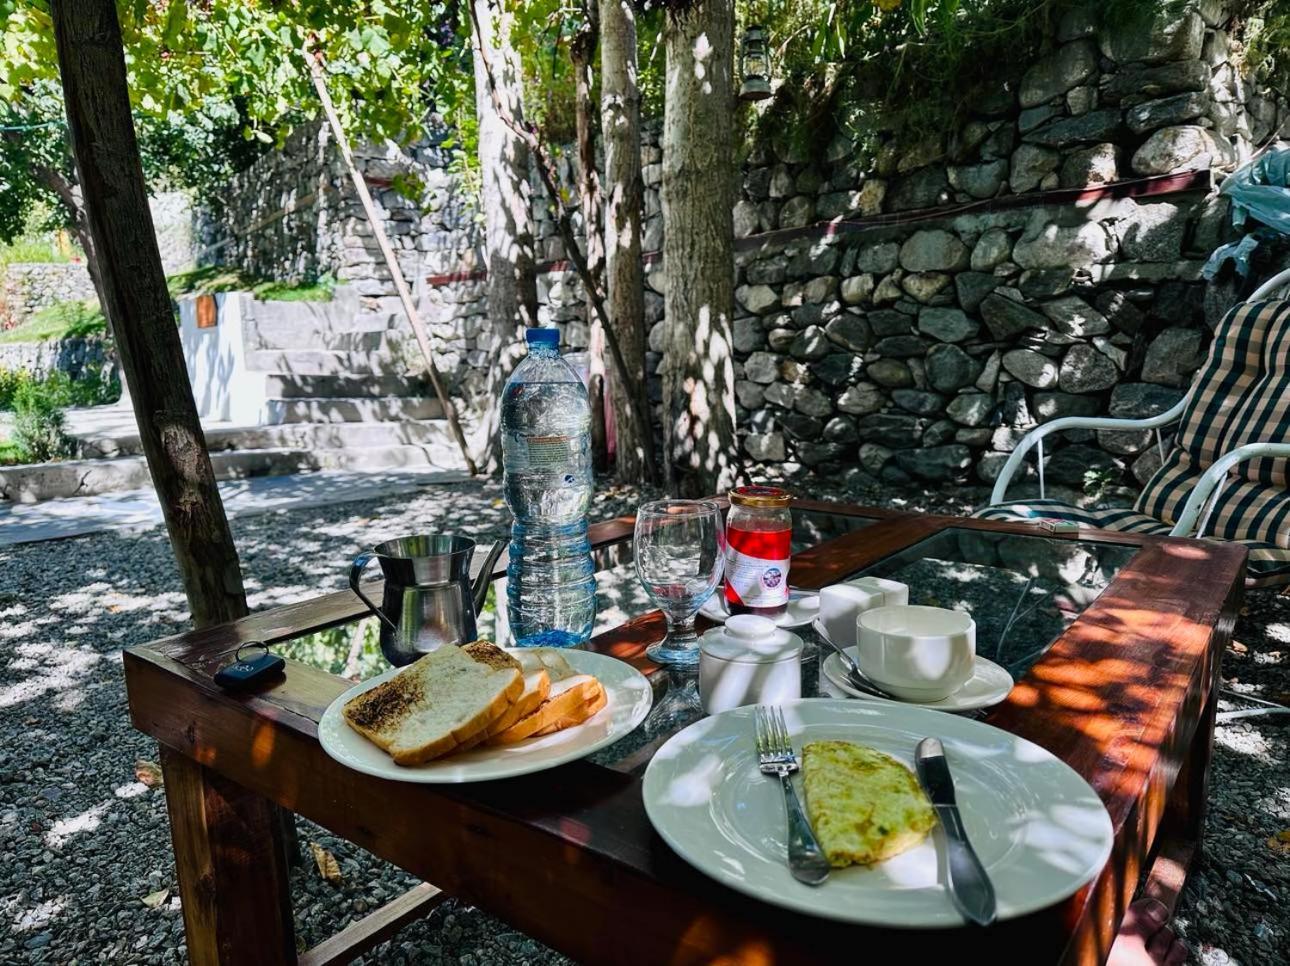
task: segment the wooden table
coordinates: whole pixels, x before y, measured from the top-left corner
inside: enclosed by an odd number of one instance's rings
[[[1033,569],[1024,555],[1053,547],[1119,556],[1113,577],[985,720],[1047,747],[1087,779],[1108,806],[1116,836],[1112,858],[1096,881],[1064,904],[984,930],[905,932],[836,924],[763,905],[711,881],[674,854],[650,828],[642,803],[640,776],[652,748],[640,749],[610,768],[581,761],[528,777],[464,786],[428,786],[382,781],[348,770],[322,753],[316,725],[327,704],[350,685],[346,680],[293,661],[281,681],[253,695],[228,695],[212,684],[212,675],[244,640],[279,641],[360,618],[364,608],[349,591],[264,611],[238,621],[131,648],[124,655],[130,710],[135,727],[160,741],[189,956],[194,964],[283,963],[297,961],[277,806],[285,806],[428,882],[298,958],[303,963],[343,962],[382,940],[448,893],[478,905],[577,960],[588,963],[809,963],[843,951],[897,952],[904,958],[986,956],[999,961],[1098,963],[1104,959],[1127,904],[1145,873],[1148,889],[1172,904],[1198,848],[1205,804],[1220,657],[1229,639],[1242,595],[1245,553],[1239,546],[1085,530],[1053,536],[1032,525],[929,516],[799,500],[794,532],[822,542],[794,554],[793,583],[814,588],[897,558],[918,559],[920,548],[994,543],[1020,574]],[[663,632],[661,617],[653,612],[597,637],[588,645],[654,673],[643,652]],[[632,520],[622,518],[593,526],[593,541],[602,553],[630,540]]]

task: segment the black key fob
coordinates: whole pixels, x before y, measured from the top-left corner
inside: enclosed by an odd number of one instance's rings
[[[220,669],[214,676],[215,683],[228,690],[245,690],[281,673],[285,663],[281,657],[271,653],[264,644],[257,642],[248,642],[237,649],[234,662]]]

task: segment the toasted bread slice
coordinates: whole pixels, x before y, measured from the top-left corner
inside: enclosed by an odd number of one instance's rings
[[[540,653],[519,651],[516,655],[524,675],[524,689],[519,698],[495,721],[490,725],[480,740],[504,731],[535,710],[546,700],[550,692],[552,679]]]
[[[539,735],[551,734],[586,722],[607,705],[607,695],[602,685],[597,680],[595,692],[591,699],[537,733]]]
[[[547,699],[537,710],[522,718],[509,728],[489,738],[488,743],[494,745],[512,744],[532,736],[558,721],[575,712],[578,708],[592,700],[597,692],[604,690],[596,678],[586,674],[575,674],[552,683],[550,694]]]
[[[519,662],[491,642],[479,641],[462,647],[446,646],[428,654],[387,681],[348,701],[342,712],[348,725],[389,753],[397,765],[417,765],[449,753],[485,730],[521,696],[525,685]]]

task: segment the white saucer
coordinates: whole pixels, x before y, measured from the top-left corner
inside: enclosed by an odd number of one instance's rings
[[[819,592],[794,589],[790,591],[789,603],[785,612],[777,618],[770,618],[779,628],[792,628],[804,626],[817,620],[819,612]],[[723,623],[731,616],[727,608],[723,588],[719,587],[701,608],[699,613],[716,623]]]
[[[1005,700],[1015,683],[1007,669],[977,654],[973,675],[959,690],[945,698],[934,702],[904,701],[879,697],[860,691],[849,684],[845,667],[837,653],[830,649],[822,664],[822,668],[829,681],[847,694],[862,700],[919,707],[948,712],[965,712],[991,707]],[[847,648],[847,652],[854,658],[856,654],[856,648]]]

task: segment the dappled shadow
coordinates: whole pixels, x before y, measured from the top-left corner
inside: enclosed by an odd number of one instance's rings
[[[163,792],[136,779],[134,762],[157,759],[156,743],[131,728],[123,691],[120,650],[187,629],[187,609],[165,532],[156,528],[131,535],[113,533],[0,548],[0,730],[0,850],[15,856],[0,872],[0,962],[36,960],[43,948],[47,962],[102,956],[106,961],[179,962],[182,934]],[[485,540],[506,535],[510,519],[496,482],[436,487],[362,501],[326,505],[328,480],[315,478],[319,506],[232,519],[251,605],[259,609],[345,587],[349,562],[358,550],[388,536],[447,529]],[[303,916],[301,936],[313,943],[395,895],[410,879],[306,824],[301,837],[322,841],[340,856],[345,877],[339,887],[323,882],[310,866],[293,873],[294,906]],[[407,934],[439,948],[479,948],[510,931],[452,903]],[[594,519],[613,517],[636,506],[635,492],[603,487],[591,512]],[[533,962],[549,956],[533,941],[518,938]],[[140,901],[164,888],[170,891],[153,909]],[[360,647],[358,675],[365,674],[370,655]]]
[[[24,860],[0,876],[0,951],[7,933],[19,946],[48,932],[51,952],[85,948],[108,959],[165,961],[182,937],[162,794],[135,779],[133,762],[157,757],[154,744],[129,728],[122,692],[119,649],[184,629],[186,614],[178,579],[163,532],[152,530],[129,538],[114,534],[0,549],[0,568],[13,578],[0,589],[0,689],[11,702],[0,707],[0,723],[8,740],[0,747],[0,847]],[[352,554],[382,539],[416,531],[449,530],[484,540],[506,535],[509,516],[496,483],[472,483],[347,504],[276,512],[233,520],[251,599],[257,608],[343,588]],[[1200,875],[1209,892],[1188,900],[1194,937],[1211,935],[1211,920],[1236,937],[1235,909],[1279,923],[1264,889],[1280,888],[1272,853],[1260,842],[1289,823],[1290,787],[1284,779],[1290,749],[1285,730],[1257,722],[1220,729],[1211,798],[1210,865]],[[305,823],[302,835],[333,850],[342,864],[343,882],[332,887],[307,867],[293,873],[292,889],[304,941],[314,943],[413,883],[352,845]],[[1257,594],[1250,596],[1256,620],[1237,629],[1250,651],[1236,666],[1244,682],[1265,679],[1288,691],[1285,653],[1290,637],[1290,599]],[[448,951],[501,936],[522,944],[528,962],[552,955],[488,917],[454,903],[407,929],[385,950],[394,957],[402,944]],[[600,575],[601,620],[653,610],[639,588],[628,555]],[[976,604],[979,590],[994,586],[956,552],[942,559],[945,596]],[[1042,681],[1042,694],[1073,728],[1105,726],[1058,676]],[[636,490],[600,488],[591,516],[601,520],[636,508]],[[340,662],[343,671],[354,642],[347,629],[307,661]],[[1254,962],[1268,961],[1266,941],[1246,935],[1224,945]],[[1049,624],[1013,627],[1017,644],[1049,634]],[[375,659],[366,638],[358,647],[359,677]],[[1116,675],[1134,676],[1133,668],[1112,667],[1114,654],[1093,657]],[[1143,753],[1134,741],[1114,746],[1131,763]],[[154,910],[139,900],[164,888],[173,890]],[[1004,618],[1023,586],[1009,579]],[[612,750],[625,760],[646,752],[623,745]],[[818,664],[807,667],[807,687],[819,686]],[[992,608],[981,620],[995,621],[1002,605],[983,600]],[[1259,735],[1257,741],[1225,740],[1246,731]],[[1125,701],[1147,702],[1154,696],[1133,691]]]

